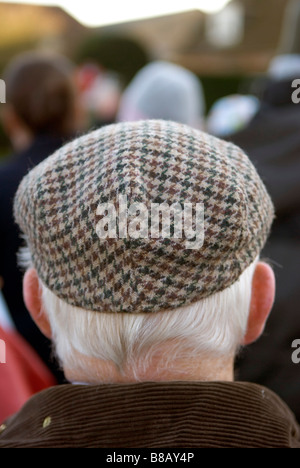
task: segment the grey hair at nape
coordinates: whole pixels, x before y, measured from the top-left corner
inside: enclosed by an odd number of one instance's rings
[[[121,376],[134,375],[136,380],[142,380],[141,376],[145,375],[155,359],[158,373],[171,368],[176,370],[176,362],[193,358],[202,359],[206,357],[221,359],[235,355],[240,349],[247,327],[251,299],[252,279],[257,260],[245,270],[234,284],[224,290],[183,308],[152,313],[139,313],[133,314],[96,312],[72,306],[58,297],[41,283],[43,306],[48,315],[51,326],[57,356],[62,366],[77,373],[86,372],[86,362],[81,362],[80,355],[111,364]]]

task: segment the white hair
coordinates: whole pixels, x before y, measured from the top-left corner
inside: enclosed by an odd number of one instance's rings
[[[122,375],[128,368],[138,381],[140,372],[144,372],[151,364],[153,357],[163,352],[160,361],[168,370],[176,360],[208,356],[214,358],[220,358],[234,355],[239,348],[246,331],[251,297],[251,286],[256,260],[245,270],[234,284],[224,290],[191,305],[173,310],[144,314],[118,314],[93,312],[69,305],[58,297],[41,282],[42,302],[50,322],[55,350],[63,368],[80,371],[87,361],[80,362],[79,355],[95,358],[114,365]]]

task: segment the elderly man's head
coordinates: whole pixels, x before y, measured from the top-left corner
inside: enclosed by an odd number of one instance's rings
[[[239,148],[184,125],[166,121],[152,120],[108,126],[82,137],[67,145],[30,172],[21,183],[15,199],[15,217],[27,239],[29,257],[24,282],[24,298],[29,311],[45,335],[52,338],[66,375],[71,380],[93,382],[112,382],[145,380],[204,379],[232,379],[233,359],[240,346],[256,340],[262,331],[274,299],[274,277],[270,266],[257,260],[267,238],[273,218],[273,206],[264,186],[248,158]]]

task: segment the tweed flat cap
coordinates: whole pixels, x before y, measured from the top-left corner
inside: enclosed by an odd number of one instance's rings
[[[16,194],[14,206],[15,219],[26,236],[34,265],[42,281],[51,291],[71,305],[100,312],[148,313],[182,307],[223,290],[235,282],[244,270],[259,254],[267,239],[274,216],[273,205],[263,183],[246,155],[236,146],[184,125],[168,121],[151,120],[109,125],[79,138],[63,147],[36,167],[23,179]],[[152,213],[152,207],[163,206],[202,207],[203,235],[200,242],[191,245],[186,242],[192,237],[182,229],[180,238],[175,220],[184,219],[184,210],[181,218],[171,217],[170,236],[163,235],[167,230],[151,236],[149,216],[149,234],[141,236],[141,225],[136,224],[136,235],[128,235],[126,229],[134,218],[129,206],[134,206],[135,216],[140,216],[144,207]],[[112,216],[121,213],[121,198],[126,201],[125,222]],[[193,207],[190,228],[197,235],[196,211]],[[162,227],[163,219],[159,216],[156,228]],[[110,213],[109,207],[116,207]]]

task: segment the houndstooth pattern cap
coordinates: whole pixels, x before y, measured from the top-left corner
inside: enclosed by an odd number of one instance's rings
[[[173,309],[198,301],[232,285],[259,254],[267,239],[274,216],[273,205],[264,185],[251,162],[241,149],[229,143],[187,126],[169,121],[151,120],[128,123],[113,124],[94,131],[67,144],[32,170],[22,181],[15,197],[14,212],[16,221],[27,238],[34,265],[42,282],[56,295],[71,305],[94,311],[114,313],[147,313]],[[99,213],[99,205],[109,203],[119,209],[120,195],[127,196],[128,205],[139,202],[151,210],[151,204],[202,204],[204,213],[204,239],[200,248],[187,248],[186,237],[177,238],[170,236],[135,238],[128,236],[100,237],[97,227],[105,215]]]

